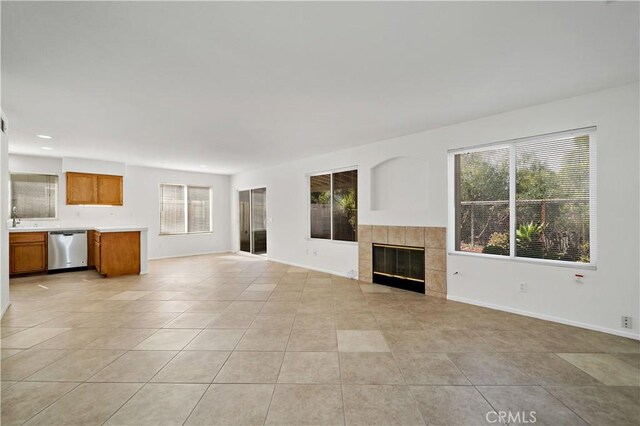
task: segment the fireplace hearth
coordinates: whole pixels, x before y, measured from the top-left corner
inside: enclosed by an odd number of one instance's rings
[[[413,247],[374,243],[372,246],[372,279],[374,283],[390,286],[425,294],[425,251],[423,247]]]

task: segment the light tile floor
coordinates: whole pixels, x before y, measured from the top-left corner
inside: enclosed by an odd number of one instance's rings
[[[1,322],[2,424],[146,425],[171,424],[209,425],[218,424],[484,424],[493,411],[536,412],[537,424],[582,424],[607,425],[640,423],[640,344],[636,341],[455,302],[450,302],[253,258],[233,255],[215,255],[151,261],[149,275],[103,279],[94,270],[14,279],[10,282],[12,305]]]

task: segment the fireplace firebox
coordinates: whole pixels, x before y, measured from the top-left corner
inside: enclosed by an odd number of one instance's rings
[[[424,248],[379,244],[374,243],[372,248],[373,252],[372,279],[374,283],[390,286],[425,294],[425,253]]]

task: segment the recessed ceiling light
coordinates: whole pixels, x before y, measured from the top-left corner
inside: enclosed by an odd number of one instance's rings
[[[38,134],[39,135],[35,135],[39,138],[44,139],[50,140],[48,139],[54,139],[51,136]]]
[[[52,147],[42,146],[41,149],[46,150],[53,150],[53,149]]]
[[[205,168],[209,167],[206,165],[200,165],[200,167]]]

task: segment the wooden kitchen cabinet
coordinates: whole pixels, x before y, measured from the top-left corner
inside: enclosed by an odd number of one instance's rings
[[[87,230],[87,267],[95,267],[95,245],[94,241],[95,237],[95,231],[91,230]]]
[[[99,273],[108,277],[113,276],[136,274],[140,274],[140,232],[114,232],[102,233],[95,231],[93,240],[94,248],[94,262],[96,269]]]
[[[97,202],[101,205],[114,205],[123,206],[123,176],[105,175],[97,175]]]
[[[21,233],[10,233],[9,240],[9,253],[10,275],[16,275],[30,273],[43,272],[47,270],[47,232],[23,232]]]
[[[93,251],[93,262],[96,269],[99,273],[103,273],[101,271],[101,247],[100,243],[101,233],[96,231],[94,232]]]
[[[66,172],[66,191],[67,195],[66,199],[67,205],[104,205],[123,206],[123,177],[114,175],[92,174],[86,173]]]
[[[66,205],[97,204],[97,175],[84,173],[66,172]]]

